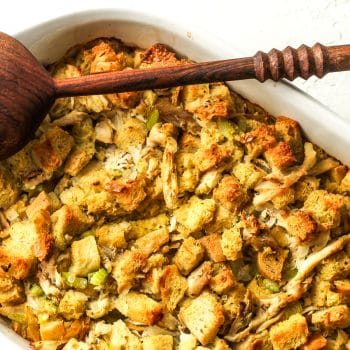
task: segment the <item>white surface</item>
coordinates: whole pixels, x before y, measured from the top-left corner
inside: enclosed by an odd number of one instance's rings
[[[180,18],[169,20],[164,16],[154,19],[152,11],[147,11],[146,15],[133,12],[123,12],[109,10],[100,12],[67,17],[30,30],[20,36],[24,43],[33,49],[34,53],[39,57],[45,59],[50,59],[75,42],[87,40],[96,34],[115,35],[119,36],[128,42],[132,42],[139,46],[148,45],[156,41],[162,41],[168,43],[176,50],[183,53],[196,60],[204,60],[228,57],[238,55],[237,51],[203,31],[197,29],[189,22]],[[233,83],[234,88],[250,99],[262,105],[273,114],[287,113],[302,122],[303,127],[310,139],[326,149],[330,153],[350,165],[350,155],[347,151],[350,146],[350,124],[338,117],[313,99],[284,83],[277,84],[270,82],[261,84],[253,80]],[[0,349],[23,349],[23,340],[15,336],[0,323]],[[50,42],[55,44],[48,48]],[[87,25],[90,20],[93,24]],[[101,17],[105,21],[100,21]]]
[[[146,9],[174,22],[179,18],[221,38],[229,44],[243,52],[250,55],[255,53],[258,49],[267,51],[274,47],[281,49],[288,45],[297,47],[302,43],[311,45],[318,41],[326,45],[350,43],[350,0],[295,0],[291,1],[269,0],[193,0],[160,1],[150,0],[128,0],[124,1],[112,0],[73,0],[43,1],[3,0],[0,13],[0,30],[12,34],[38,23],[73,11],[97,8],[113,8]],[[320,80],[313,78],[307,81],[299,79],[293,83],[309,93],[343,117],[350,121],[350,109],[347,102],[350,98],[350,73],[331,74]]]

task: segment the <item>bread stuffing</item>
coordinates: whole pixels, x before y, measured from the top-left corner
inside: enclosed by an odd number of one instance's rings
[[[350,170],[306,139],[298,123],[285,116],[273,116],[233,91],[224,82],[145,91],[58,99],[42,123],[31,142],[22,150],[0,164],[0,315],[37,350],[293,350],[350,349]],[[179,57],[165,45],[156,44],[145,50],[129,46],[114,38],[101,38],[75,47],[59,61],[47,67],[51,75],[58,79],[103,72],[190,64],[190,60]]]

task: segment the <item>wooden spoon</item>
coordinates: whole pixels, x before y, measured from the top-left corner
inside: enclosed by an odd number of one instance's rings
[[[268,79],[276,81],[285,78],[292,80],[299,76],[306,79],[313,75],[320,78],[329,72],[350,70],[350,45],[334,46],[327,47],[316,43],[312,48],[303,45],[296,49],[288,47],[282,51],[273,49],[267,54],[260,51],[254,56],[249,57],[152,69],[145,69],[111,72],[60,80],[52,79],[45,69],[27,49],[18,41],[4,33],[0,33],[0,159],[5,159],[19,150],[28,142],[56,99],[62,97],[133,91],[158,88],[164,88],[190,84],[247,79],[255,78],[262,82]]]

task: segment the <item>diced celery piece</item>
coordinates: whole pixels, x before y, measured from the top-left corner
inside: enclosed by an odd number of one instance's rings
[[[154,125],[158,122],[159,117],[159,113],[157,109],[155,109],[149,113],[146,123],[146,127],[148,131],[150,131]]]
[[[105,283],[108,273],[104,268],[102,268],[97,271],[88,275],[89,281],[89,283],[95,286],[99,286]]]
[[[35,297],[39,297],[44,295],[44,293],[41,287],[37,284],[33,284],[30,289],[29,291],[32,296]]]
[[[280,291],[280,287],[279,287],[278,283],[275,282],[269,279],[265,279],[262,281],[263,287],[267,289],[274,293],[276,293]]]
[[[81,233],[81,238],[84,238],[90,236],[95,236],[95,230],[93,229],[89,229],[91,230],[85,231],[82,235]]]
[[[71,287],[78,289],[85,289],[87,286],[87,280],[84,278],[78,277],[73,274],[69,272],[63,272],[62,275],[62,277],[66,284]]]

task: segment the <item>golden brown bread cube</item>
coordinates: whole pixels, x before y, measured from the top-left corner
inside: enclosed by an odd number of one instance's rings
[[[63,206],[52,214],[51,217],[53,228],[53,235],[55,239],[55,243],[58,248],[62,250],[66,248],[66,241],[67,235],[72,237],[80,234],[90,228],[93,223],[93,218],[84,213],[78,206],[63,205]]]
[[[289,214],[287,218],[288,232],[297,238],[299,242],[304,243],[312,242],[311,241],[316,238],[317,231],[318,227],[317,223],[309,212],[301,210],[297,210]]]
[[[63,163],[68,155],[74,143],[73,137],[66,132],[62,129],[56,126],[49,129],[46,133],[42,135],[39,142],[34,145],[32,149],[32,156],[35,163],[42,169],[47,173],[51,173],[59,169],[59,168]]]
[[[143,338],[143,350],[172,350],[173,348],[173,337],[170,335],[152,335]]]
[[[326,309],[314,312],[311,317],[311,321],[313,324],[323,328],[346,328],[350,326],[350,308],[346,305],[338,305]]]
[[[152,325],[158,322],[162,318],[163,314],[163,310],[161,304],[155,301],[144,294],[137,292],[131,291],[126,294],[122,294],[117,297],[115,304],[117,310],[132,321],[140,323],[144,325]]]
[[[327,345],[327,339],[320,334],[315,334],[317,333],[313,334],[312,334],[307,343],[300,347],[302,348],[299,349],[304,350],[319,350],[324,349]]]
[[[297,122],[289,118],[282,116],[276,118],[275,128],[278,139],[282,140],[289,144],[295,155],[298,162],[302,162],[304,154],[303,149],[303,142],[301,134],[300,128]]]
[[[70,320],[74,319],[78,319],[82,316],[85,311],[88,299],[87,295],[81,292],[76,291],[72,290],[68,290],[64,295],[59,304],[58,309],[58,313],[62,314],[65,319]]]
[[[164,269],[161,277],[159,282],[160,286],[161,299],[165,309],[171,313],[175,310],[178,304],[183,297],[187,289],[187,282],[185,278],[180,274],[176,265],[167,265]]]
[[[1,269],[0,270],[0,304],[4,305],[9,304],[17,304],[23,302],[24,302],[24,290],[20,283],[13,278],[12,278],[5,272]]]
[[[123,221],[119,223],[112,223],[106,224],[100,227],[96,231],[96,236],[98,239],[98,244],[104,246],[114,249],[114,248],[118,249],[127,248],[126,236],[129,231],[131,227],[131,223]]]
[[[210,169],[219,167],[221,163],[228,159],[232,154],[232,149],[227,146],[223,145],[219,145],[215,143],[203,146],[196,152],[195,157],[196,164],[198,168],[202,173]]]
[[[201,237],[200,241],[205,249],[207,256],[214,262],[222,262],[226,260],[226,258],[223,252],[221,244],[221,236],[218,234],[214,233]]]
[[[178,229],[183,235],[185,237],[192,233],[198,232],[202,229],[204,225],[208,224],[214,217],[216,207],[214,199],[201,199],[196,196],[192,196],[187,203],[184,204],[174,211],[174,215],[177,221],[177,223],[181,225]]]
[[[141,271],[146,265],[147,261],[147,256],[141,251],[133,251],[127,250],[120,254],[116,259],[113,265],[112,276],[117,281],[118,289],[118,294],[129,290],[133,286],[136,281],[138,275]]]
[[[244,134],[241,139],[241,142],[246,145],[249,157],[252,159],[256,158],[264,152],[276,145],[275,128],[273,125],[267,125],[263,124],[254,130]]]
[[[93,157],[95,153],[95,146],[94,142],[83,142],[85,143],[78,144],[74,146],[65,163],[64,169],[65,173],[69,174],[71,176],[76,176],[90,161]]]
[[[288,143],[284,142],[279,142],[277,145],[272,148],[269,148],[265,153],[265,157],[271,167],[279,169],[284,169],[289,167],[295,164],[296,160],[296,158],[294,154],[292,149]]]
[[[143,236],[148,233],[152,231],[154,231],[158,229],[163,228],[169,225],[169,218],[163,213],[156,216],[139,220],[133,221],[130,222],[131,228],[130,227],[130,232],[128,234],[131,240],[132,239],[136,239]]]
[[[36,262],[36,257],[41,261],[47,257],[53,246],[53,240],[50,232],[51,226],[50,216],[48,212],[42,210],[29,220],[17,222],[11,225],[8,230],[10,237],[2,241],[0,248],[0,262],[3,266],[7,266],[7,271],[9,275],[17,279],[22,279],[28,276],[31,272]]]
[[[123,349],[128,350],[142,350],[142,346],[141,342],[137,336],[131,332],[123,321],[120,319],[112,324],[111,336],[110,340],[112,349],[123,350]]]
[[[237,179],[235,177],[226,175],[222,179],[217,187],[213,190],[213,198],[221,205],[225,208],[233,212],[241,208],[243,204],[247,201],[247,197],[246,192],[241,186]]]
[[[193,299],[187,299],[180,309],[179,318],[190,331],[199,341],[202,345],[206,345],[214,340],[220,327],[224,322],[225,318],[223,308],[214,295],[206,291],[204,291],[197,297]]]
[[[148,256],[158,251],[162,246],[168,242],[170,238],[168,226],[154,231],[150,232],[147,234],[141,237],[136,240],[133,246],[138,250],[143,251],[141,252]]]
[[[324,190],[317,190],[310,193],[305,202],[303,208],[305,211],[309,211],[317,222],[325,229],[330,229],[339,226],[341,217],[341,213],[345,208],[345,199],[343,196],[330,193]]]
[[[142,122],[135,118],[128,118],[122,125],[121,130],[117,130],[114,138],[114,142],[117,146],[119,148],[123,150],[128,151],[130,146],[142,146],[146,140],[147,132],[146,126],[144,122]]]
[[[270,328],[270,337],[274,350],[290,350],[295,349],[303,345],[307,342],[309,334],[308,326],[305,317],[300,314],[294,314],[284,321],[278,323]]]
[[[100,261],[101,261],[95,237],[93,236],[88,236],[80,240],[73,241],[71,248],[72,264],[70,268],[70,272],[77,276],[87,276],[89,273],[97,271],[100,267]]]
[[[221,245],[222,251],[226,259],[234,261],[242,257],[242,251],[243,243],[240,231],[240,228],[236,227],[232,227],[228,229],[224,229],[221,239]]]
[[[236,279],[235,278],[230,267],[224,264],[220,263],[216,264],[214,264],[212,277],[211,278],[209,284],[211,290],[220,295],[228,293],[236,283]]]
[[[173,260],[183,275],[187,275],[201,262],[204,257],[204,249],[200,241],[193,238],[193,237],[185,238],[175,255]]]
[[[279,249],[277,250],[272,250],[271,247],[264,247],[263,250],[258,252],[257,261],[257,266],[260,273],[265,277],[275,281],[281,281],[284,263],[288,255],[288,250]]]

